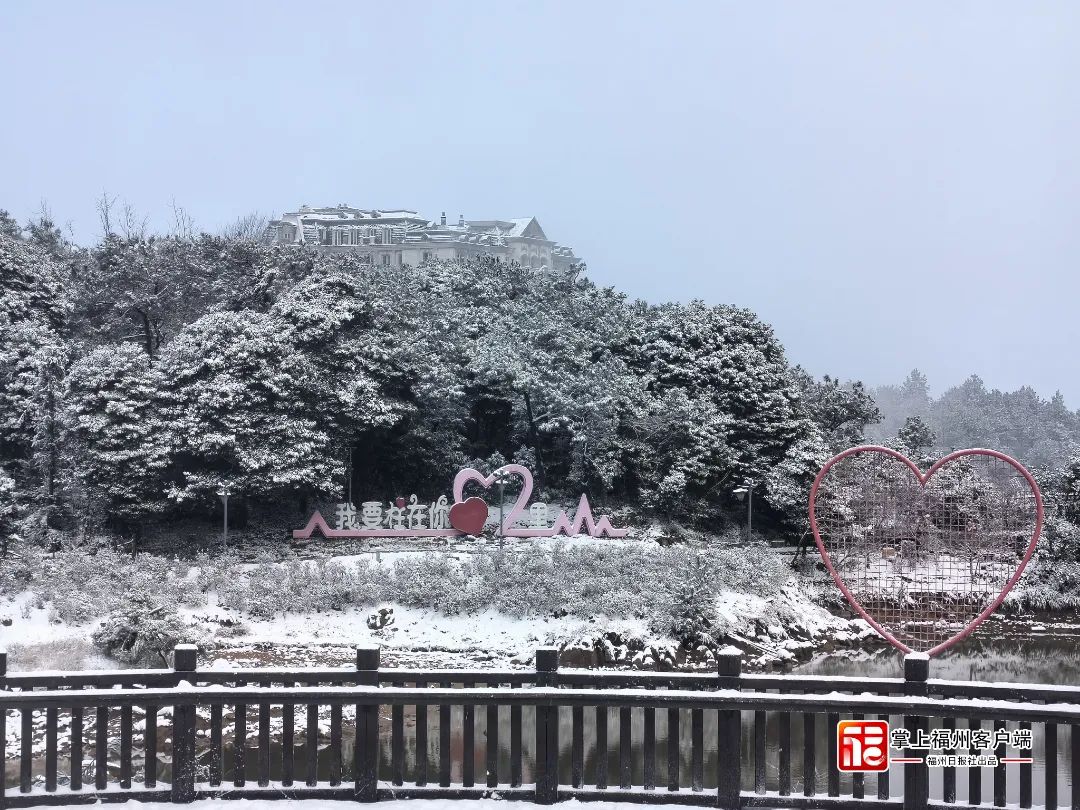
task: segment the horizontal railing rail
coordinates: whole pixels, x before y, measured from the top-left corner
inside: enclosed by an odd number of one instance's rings
[[[174,687],[182,678],[172,669],[129,669],[86,672],[37,671],[8,674],[5,688],[9,690],[136,687]],[[902,678],[864,678],[848,676],[810,676],[793,673],[779,674],[745,674],[740,676],[740,689],[744,691],[798,692],[812,694],[831,692],[886,695],[904,694],[906,681]],[[686,689],[709,690],[717,688],[716,676],[699,672],[660,672],[613,670],[560,669],[560,684],[573,687]],[[927,679],[926,684],[929,693],[943,697],[960,697],[1051,702],[1080,702],[1080,686]],[[199,670],[195,682],[199,685],[237,686],[260,683],[358,683],[360,676],[355,668],[295,668],[252,668]],[[403,683],[482,682],[521,686],[535,684],[535,673],[529,670],[426,670],[382,667],[379,671],[379,684]]]
[[[180,646],[172,670],[6,674],[6,658],[0,653],[0,739],[17,738],[18,772],[0,782],[0,808],[134,798],[185,803],[202,796],[335,798],[372,801],[391,796],[474,798],[492,793],[547,804],[569,798],[698,804],[725,807],[832,807],[841,810],[892,808],[910,810],[983,805],[984,790],[994,807],[1080,807],[1080,690],[1067,686],[971,683],[928,679],[928,660],[913,655],[906,658],[904,679],[832,678],[742,674],[738,653],[722,653],[714,675],[559,669],[557,649],[538,649],[533,670],[422,670],[380,667],[378,649],[357,649],[355,668],[198,670],[195,647]],[[876,774],[840,772],[837,726],[841,720],[881,719],[915,737],[960,731],[1027,735],[1040,755],[1008,757],[1003,736],[982,747],[998,757],[992,768],[931,767],[914,747],[904,751],[910,762]],[[969,750],[939,748],[947,754],[976,754],[974,743]]]
[[[878,714],[910,714],[948,718],[977,718],[1040,722],[1069,721],[1080,723],[1080,704],[1031,704],[1000,700],[945,699],[838,694],[801,695],[721,689],[711,692],[666,690],[654,691],[635,689],[590,689],[570,690],[546,687],[528,687],[517,690],[469,687],[458,689],[347,686],[343,687],[243,687],[194,687],[179,689],[50,691],[0,694],[0,707],[8,709],[92,708],[147,705],[176,705],[190,703],[201,707],[216,704],[295,704],[385,706],[483,706],[575,707],[608,704],[618,707],[670,709],[808,712],[860,712]]]

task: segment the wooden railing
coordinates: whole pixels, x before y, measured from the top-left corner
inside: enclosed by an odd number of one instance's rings
[[[473,798],[493,794],[548,804],[568,798],[697,804],[724,807],[832,807],[841,810],[937,810],[957,804],[957,769],[908,764],[880,774],[840,774],[835,726],[840,719],[884,719],[913,733],[939,728],[1033,729],[1042,743],[1041,807],[1060,807],[1058,758],[1061,726],[1069,728],[1069,805],[1080,810],[1080,688],[929,680],[927,659],[908,656],[902,679],[743,675],[738,654],[720,654],[715,674],[559,670],[557,649],[538,649],[535,670],[419,670],[380,668],[378,649],[357,649],[353,668],[197,670],[194,646],[176,649],[173,670],[6,673],[6,656],[0,653],[0,740],[13,720],[19,732],[18,773],[0,783],[0,808],[136,798],[184,803],[203,796],[340,798],[367,801],[395,797]],[[1033,765],[999,763],[988,778],[993,806],[1033,807]],[[983,806],[983,768],[967,768],[965,804]],[[258,744],[246,745],[251,720]],[[302,727],[297,746],[297,706]]]

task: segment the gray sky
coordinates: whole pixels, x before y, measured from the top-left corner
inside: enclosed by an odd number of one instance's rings
[[[596,281],[653,301],[694,298],[748,306],[774,326],[791,359],[815,371],[878,383],[899,381],[914,365],[927,372],[935,392],[977,371],[990,386],[1011,389],[1029,383],[1046,396],[1061,388],[1072,408],[1080,406],[1078,327],[1080,231],[1080,3],[819,2],[703,4],[507,2],[181,3],[26,3],[6,5],[0,18],[0,52],[5,118],[0,130],[0,204],[24,221],[46,200],[55,217],[87,242],[99,231],[94,202],[105,189],[167,228],[173,198],[208,231],[255,209],[276,214],[304,203],[416,208],[426,215],[477,218],[536,215],[552,239],[574,246]]]

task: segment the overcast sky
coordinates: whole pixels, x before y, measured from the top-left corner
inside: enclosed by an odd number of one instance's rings
[[[1080,3],[861,2],[719,3],[478,2],[156,3],[9,3],[0,18],[0,72],[4,76],[0,155],[0,205],[25,221],[44,202],[85,243],[99,233],[94,201],[106,190],[167,228],[173,198],[209,231],[255,209],[275,215],[303,204],[415,209],[430,217],[505,218],[536,215],[548,234],[586,258],[591,278],[651,301],[694,298],[749,307],[774,326],[791,359],[814,371],[879,383],[899,381],[912,366],[925,370],[936,393],[976,372],[993,388],[1032,385],[1045,396],[1062,389],[1071,407],[1080,407],[1080,274]]]

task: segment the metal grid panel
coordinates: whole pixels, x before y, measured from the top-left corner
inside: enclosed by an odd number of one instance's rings
[[[815,492],[814,509],[818,538],[832,568],[847,589],[850,598],[897,641],[914,651],[929,651],[952,638],[995,602],[1025,558],[1038,524],[1037,491],[1017,463],[999,455],[986,453],[958,454],[931,469],[928,477],[915,471],[900,457],[868,447],[843,455],[826,467]]]

